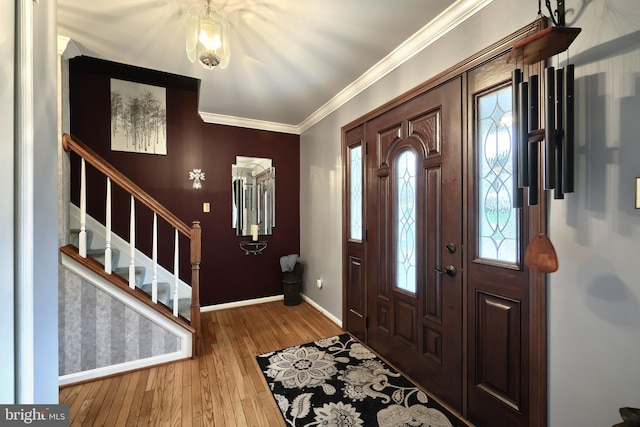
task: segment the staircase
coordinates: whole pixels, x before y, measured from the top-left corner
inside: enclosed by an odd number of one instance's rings
[[[80,206],[70,205],[69,244],[60,248],[63,265],[76,273],[90,277],[92,283],[98,282],[107,284],[105,289],[138,312],[144,313],[180,335],[186,333],[189,345],[185,355],[195,357],[199,354],[200,338],[199,276],[201,252],[201,228],[198,220],[189,226],[93,151],[81,141],[65,133],[62,139],[64,151],[76,153],[80,158]],[[86,207],[86,168],[89,164],[104,176],[106,185],[104,225],[88,215]],[[122,239],[111,231],[112,210],[111,205],[111,187],[113,183],[129,194],[131,202],[128,215],[130,221],[129,242]],[[152,241],[153,245],[152,254],[147,255],[136,248],[135,235],[149,230],[136,230],[136,205],[142,205],[152,211],[153,219]],[[158,262],[157,249],[159,245],[170,248],[173,244],[173,269],[163,267]],[[158,221],[165,221],[173,231],[175,237],[161,242],[157,230]],[[179,267],[181,259],[188,260],[191,267],[191,284],[180,280]],[[185,254],[179,254],[179,240],[187,238],[190,250]],[[117,210],[120,219],[128,213],[119,206]],[[97,195],[94,188],[91,196]]]
[[[135,287],[144,291],[152,300],[153,283],[148,280],[148,268],[144,265],[138,265],[134,267]],[[157,283],[157,302],[165,306],[167,309],[172,310],[174,303],[174,294],[171,283],[163,281]],[[104,266],[105,264],[105,254],[106,248],[102,247],[93,247],[93,230],[86,230],[87,248],[87,257],[91,257]],[[121,249],[117,248],[112,248],[111,270],[113,274],[117,274],[124,280],[128,280],[129,270],[129,266],[120,266],[120,257]],[[190,321],[191,296],[183,296],[178,298],[178,315]],[[70,237],[69,244],[77,248],[80,246],[79,241],[80,228],[74,228],[70,230]],[[143,264],[150,264],[151,260],[142,255],[137,256],[138,261],[145,257]],[[71,210],[78,208],[73,205]],[[183,283],[183,287],[189,287]],[[179,294],[186,294],[186,292],[180,293]]]

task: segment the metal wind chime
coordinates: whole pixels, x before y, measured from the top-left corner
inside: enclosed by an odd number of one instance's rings
[[[523,207],[524,189],[528,190],[528,205],[538,205],[539,162],[543,161],[543,189],[554,190],[554,198],[563,199],[565,193],[574,192],[574,66],[570,64],[564,68],[555,69],[551,65],[545,68],[543,82],[543,102],[544,128],[539,127],[540,102],[539,91],[540,80],[538,75],[531,75],[526,82],[523,70],[515,69],[512,76],[513,134],[516,142],[515,147],[514,207]],[[554,25],[537,32],[514,44],[508,60],[518,62],[521,58],[523,64],[534,64],[566,50],[580,32],[580,28],[565,27],[564,10],[564,0],[557,0],[556,20],[550,6],[550,0],[545,1],[551,15],[550,18]],[[543,156],[539,158],[540,144],[543,149]],[[539,16],[541,16],[541,5],[539,0]]]

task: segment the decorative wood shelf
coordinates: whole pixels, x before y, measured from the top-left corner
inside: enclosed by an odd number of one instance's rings
[[[507,59],[507,62],[519,62],[530,65],[547,59],[566,50],[575,39],[581,31],[581,28],[569,27],[548,27],[529,36],[515,43]]]
[[[256,255],[260,254],[265,250],[268,245],[268,241],[239,241],[240,248],[245,252],[245,256],[251,254]]]

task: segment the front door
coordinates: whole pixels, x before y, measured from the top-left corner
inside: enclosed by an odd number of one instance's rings
[[[420,95],[366,123],[366,140],[369,148],[366,168],[371,184],[367,186],[367,280],[368,344],[402,371],[458,410],[462,411],[462,255],[462,144],[461,77]]]

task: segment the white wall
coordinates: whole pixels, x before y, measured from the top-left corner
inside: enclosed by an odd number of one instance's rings
[[[0,333],[3,345],[0,367],[0,403],[58,403],[57,300],[58,273],[57,260],[57,147],[58,143],[56,69],[56,2],[46,2],[33,5],[33,88],[20,87],[25,93],[33,92],[33,109],[25,110],[19,121],[14,102],[19,99],[14,78],[21,63],[17,60],[14,45],[14,26],[18,22],[16,2],[3,2],[0,8],[0,50],[4,59],[0,67],[0,130],[0,145],[3,154],[0,160],[1,198],[0,220],[1,244],[0,270],[4,277],[0,284],[0,293],[3,303]],[[14,238],[16,230],[22,230],[22,244],[18,247]],[[15,210],[18,191],[21,195],[20,210]],[[34,132],[31,136],[29,123],[33,123]],[[18,333],[16,340],[12,345],[14,333]],[[20,161],[16,162],[20,151]]]
[[[565,201],[552,201],[550,208],[550,236],[558,252],[560,270],[549,277],[549,426],[605,426],[619,422],[618,408],[624,406],[640,407],[640,262],[640,212],[633,209],[633,178],[640,175],[640,31],[640,7],[637,0],[625,0],[589,2],[584,8],[581,0],[567,0],[567,25],[582,27],[582,32],[570,49],[572,61],[576,66],[578,162],[576,193],[567,195]],[[537,2],[495,0],[487,8],[301,135],[301,256],[309,263],[305,274],[304,293],[336,317],[341,318],[341,255],[342,174],[340,156],[340,127],[359,117],[531,22],[537,17]],[[315,279],[324,277],[325,285],[322,289],[315,288]]]
[[[593,2],[584,12],[575,26],[582,27],[582,33],[571,48],[572,62],[576,65],[577,115],[577,155],[576,192],[562,201],[552,201],[550,208],[550,235],[559,257],[560,269],[549,279],[549,372],[551,425],[607,426],[621,420],[617,408],[626,406],[640,407],[640,210],[635,210],[634,182],[640,171],[640,6],[636,0],[618,0],[614,2]]]
[[[14,202],[13,189],[14,176],[13,157],[13,144],[14,116],[13,112],[14,96],[13,84],[14,80],[14,30],[15,14],[13,2],[1,2],[0,7],[0,56],[4,59],[0,64],[0,130],[0,149],[3,154],[0,158],[0,180],[3,184],[0,189],[0,236],[4,236],[0,240],[0,271],[2,275],[0,281],[0,300],[10,302],[14,301],[14,280],[13,267],[14,263],[13,234],[13,206]],[[0,356],[0,404],[13,403],[15,398],[14,391],[14,353],[15,349],[14,334],[14,306],[6,302],[0,312],[0,342],[4,343]]]
[[[34,328],[34,372],[35,378],[34,403],[58,403],[58,217],[58,189],[57,185],[58,167],[57,157],[60,138],[58,126],[58,70],[56,1],[42,1],[34,4],[34,106],[33,119],[35,124],[34,141],[34,207],[34,240],[33,244],[34,266],[34,290],[33,301],[35,317]]]

